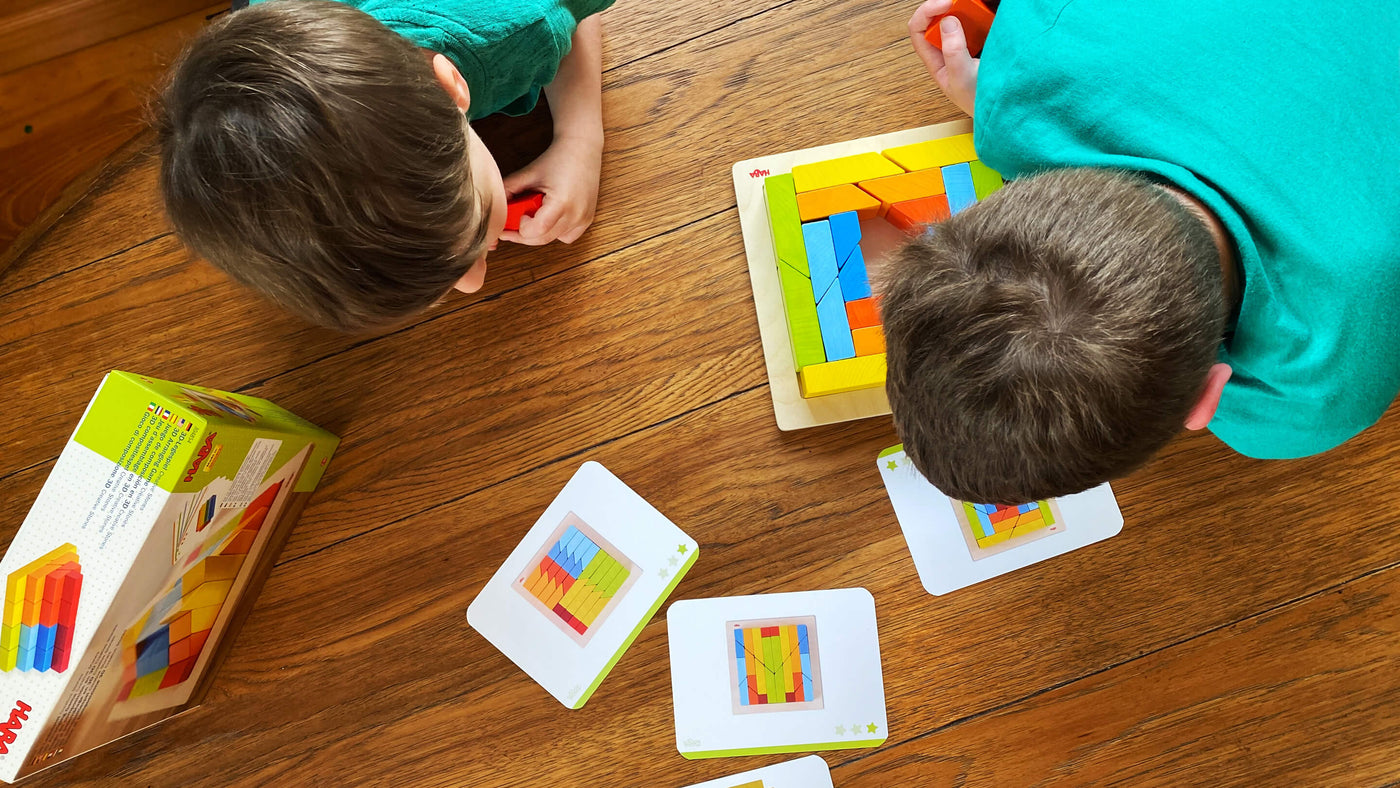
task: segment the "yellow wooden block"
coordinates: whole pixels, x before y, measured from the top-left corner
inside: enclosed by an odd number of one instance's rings
[[[886,353],[886,347],[882,326],[870,326],[851,330],[856,356],[868,356]]]
[[[7,671],[13,671],[17,665],[17,650],[0,650],[0,670]]]
[[[980,548],[988,548],[1009,540],[1014,532],[1010,530],[995,533],[982,539],[977,540]]]
[[[196,588],[207,582],[226,580],[233,580],[237,575],[245,557],[241,555],[212,555],[201,560],[183,574],[182,579],[182,588]]]
[[[802,396],[808,398],[883,386],[886,374],[886,354],[868,355],[804,367],[799,373],[799,385]]]
[[[871,180],[863,181],[858,184],[859,188],[879,201],[880,205],[878,213],[882,217],[893,204],[944,194],[945,190],[941,169],[934,168]]]
[[[973,135],[969,133],[883,150],[883,155],[907,170],[914,171],[973,161],[978,158],[973,143]]]
[[[232,581],[214,581],[204,583],[192,589],[183,587],[180,604],[172,614],[167,616],[166,620],[172,620],[180,612],[215,605],[220,605],[227,597],[232,585]]]
[[[834,214],[852,211],[857,212],[860,218],[871,218],[877,215],[881,206],[880,201],[853,184],[841,184],[836,186],[798,194],[797,199],[800,221],[805,222],[826,218]]]
[[[215,605],[211,606],[198,608],[190,611],[190,628],[192,633],[196,633],[208,630],[212,627],[221,609],[221,605]]]
[[[874,151],[846,157],[808,164],[793,166],[792,171],[796,192],[801,193],[843,184],[853,184],[866,180],[899,174],[904,171],[898,164]]]

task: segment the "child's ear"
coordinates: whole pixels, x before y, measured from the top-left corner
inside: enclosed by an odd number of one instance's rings
[[[434,54],[432,61],[432,68],[437,79],[443,88],[453,100],[456,106],[464,113],[468,111],[470,100],[468,85],[454,64],[442,54]]]
[[[1217,409],[1225,386],[1232,374],[1232,368],[1227,364],[1216,362],[1208,372],[1202,393],[1186,417],[1184,425],[1187,430],[1198,430],[1206,428]]]

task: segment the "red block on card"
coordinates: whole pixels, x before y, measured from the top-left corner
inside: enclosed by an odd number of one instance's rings
[[[980,57],[995,14],[979,0],[954,0],[949,12],[934,18],[925,31],[924,38],[933,46],[941,50],[941,35],[939,27],[943,18],[950,15],[955,17],[961,22],[970,54],[974,57]]]
[[[544,195],[536,192],[524,192],[507,203],[507,216],[504,228],[506,230],[519,231],[521,220],[526,216],[533,216],[538,209],[542,206]]]
[[[909,234],[919,234],[927,225],[946,220],[950,214],[946,195],[936,195],[929,197],[893,204],[886,215],[886,220],[891,224]]]

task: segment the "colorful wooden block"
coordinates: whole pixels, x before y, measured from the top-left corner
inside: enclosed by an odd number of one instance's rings
[[[873,298],[865,298],[846,302],[845,306],[847,315],[848,323],[852,330],[873,326],[881,325],[878,308]]]
[[[941,50],[942,43],[939,25],[944,17],[952,16],[958,19],[961,24],[967,43],[969,54],[975,58],[980,57],[988,34],[994,19],[994,12],[979,0],[954,0],[949,10],[944,14],[934,18],[924,32],[924,38],[929,44]]]
[[[76,550],[72,544],[64,544],[9,574],[6,579],[6,595],[3,605],[3,619],[0,623],[0,670],[66,671],[71,650],[74,623],[81,591],[81,570]]]
[[[851,333],[844,309],[845,302],[841,292],[839,281],[835,281],[817,306],[817,311],[828,362],[851,358],[856,355]]]
[[[968,133],[884,150],[883,155],[906,170],[915,171],[937,168],[952,164],[969,162],[977,158],[972,134]]]
[[[868,298],[872,295],[863,253],[860,248],[856,246],[852,251],[845,264],[841,266],[838,280],[841,286],[843,298],[848,302]]]
[[[950,214],[946,195],[936,195],[936,196],[895,204],[886,215],[886,220],[892,225],[909,234],[921,234],[927,225],[946,220]]]
[[[969,164],[965,162],[942,167],[943,178],[946,192],[947,203],[951,214],[955,214],[978,201]]]
[[[933,168],[861,182],[858,187],[880,202],[879,215],[884,216],[893,204],[945,193],[941,170]]]
[[[817,299],[817,314],[827,361],[851,358],[855,353],[844,311],[845,302],[838,279],[839,270],[835,254],[833,241],[828,221],[818,221],[802,225],[812,279],[813,292]]]
[[[781,263],[786,263],[805,277],[810,276],[802,235],[800,214],[792,173],[766,177],[764,184],[766,202],[776,258]]]
[[[969,163],[970,170],[975,192],[976,199],[980,201],[1001,188],[1005,184],[999,173],[984,164],[979,159]]]
[[[805,222],[824,219],[834,214],[850,211],[858,212],[862,217],[873,217],[878,214],[880,207],[879,201],[853,184],[840,184],[835,186],[797,194],[797,204],[801,221]]]
[[[857,357],[886,353],[886,348],[882,326],[870,326],[852,330],[852,334]]]
[[[861,239],[861,231],[858,213],[847,212],[833,215],[828,219],[828,226],[831,234],[834,255],[839,269],[843,268],[853,252],[859,249],[859,243]]]
[[[792,173],[796,190],[800,193],[843,184],[853,184],[866,180],[898,174],[903,171],[900,165],[878,153],[868,152],[830,160],[793,166]]]
[[[807,398],[847,392],[883,385],[886,373],[886,354],[867,355],[807,367],[799,372],[799,385],[802,396]]]
[[[813,295],[819,303],[837,279],[839,268],[835,254],[834,245],[827,220],[802,224],[802,232],[808,255],[808,259]]]
[[[522,218],[528,216],[534,216],[543,203],[544,195],[537,192],[524,192],[507,203],[507,215],[503,230],[519,231]]]

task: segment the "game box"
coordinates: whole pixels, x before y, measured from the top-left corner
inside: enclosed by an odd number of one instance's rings
[[[318,484],[339,438],[265,400],[115,371],[104,378],[0,563],[5,585],[0,650],[0,779],[10,782],[197,706],[238,624],[246,614],[301,508]]]

